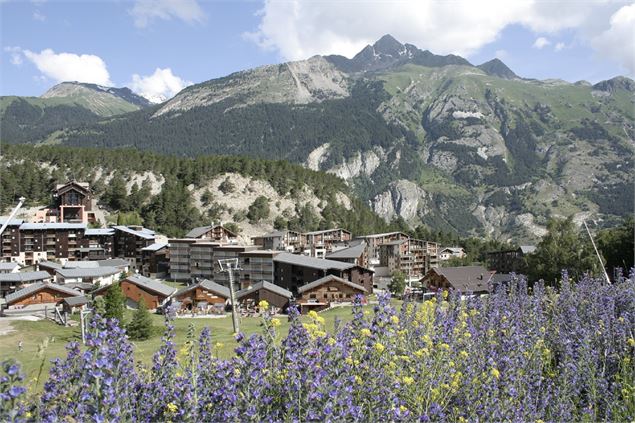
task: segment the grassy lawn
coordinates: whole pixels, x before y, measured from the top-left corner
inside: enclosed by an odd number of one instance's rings
[[[23,321],[13,320],[11,325],[15,331],[0,337],[0,361],[11,358],[15,359],[20,363],[31,388],[41,390],[48,373],[52,359],[66,356],[65,345],[72,341],[81,341],[81,332],[79,327],[63,327],[50,321]],[[188,326],[192,323],[198,335],[205,326],[211,327],[212,345],[219,343],[224,345],[217,350],[220,358],[230,358],[237,344],[233,336],[231,314],[223,318],[175,318],[176,340],[177,347],[180,348],[186,340]],[[151,362],[153,353],[159,348],[161,341],[161,336],[157,335],[147,341],[133,342],[135,349],[135,359],[147,364]],[[326,330],[332,332],[336,318],[344,321],[350,321],[352,317],[352,307],[342,307],[326,311],[320,314],[326,319]],[[256,317],[241,318],[240,326],[241,332],[247,335],[261,332],[261,319]],[[285,336],[288,331],[289,325],[286,316],[281,316],[280,336]],[[163,317],[159,315],[153,315],[154,322],[159,329],[163,329]],[[44,353],[38,357],[38,350],[45,343],[47,343]],[[36,388],[35,381],[42,365],[42,374]],[[23,343],[23,351],[18,351],[18,344],[21,339]],[[132,311],[127,311],[126,321],[130,321]],[[372,311],[372,306],[366,306],[365,310]],[[399,301],[395,301],[395,306],[399,305]],[[303,316],[303,320],[309,319]]]

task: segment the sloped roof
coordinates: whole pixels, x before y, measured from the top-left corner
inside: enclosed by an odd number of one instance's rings
[[[38,264],[39,267],[44,267],[52,269],[60,269],[64,267],[62,264],[51,261],[40,261]]]
[[[250,287],[239,291],[235,294],[237,300],[243,297],[259,290],[264,289],[270,291],[287,298],[292,298],[293,294],[289,291],[279,286],[264,280],[259,282],[255,283]]]
[[[116,259],[112,259],[98,260],[97,263],[98,263],[100,267],[118,267],[118,268],[131,266],[130,265],[130,264],[127,260],[119,258],[114,258]]]
[[[373,238],[378,238],[393,235],[400,234],[406,237],[408,237],[408,235],[402,232],[395,231],[397,232],[391,232],[375,234],[364,235],[359,237],[360,238],[368,238],[372,239]]]
[[[531,245],[528,245],[522,246],[522,244],[519,248],[523,254],[530,254],[536,251],[536,246]]]
[[[198,238],[203,235],[209,231],[219,227],[221,228],[230,234],[234,236],[238,236],[236,234],[223,226],[219,225],[216,225],[212,226],[206,226],[198,227],[194,228],[188,232],[185,236],[187,238]]]
[[[214,282],[214,281],[203,279],[197,283],[181,289],[174,294],[175,298],[198,287],[202,288],[225,298],[229,298],[230,296],[229,288]]]
[[[85,269],[92,268],[96,268],[100,267],[98,262],[94,261],[67,261],[63,266],[63,268],[67,269],[80,268]]]
[[[168,244],[166,243],[154,243],[150,245],[141,249],[143,251],[158,251],[168,246]]]
[[[89,228],[85,230],[85,235],[88,236],[109,235],[113,235],[115,232],[115,230],[111,228]]]
[[[135,236],[145,239],[154,239],[155,235],[154,231],[151,230],[146,228],[141,228],[143,229],[139,230],[132,229],[126,226],[120,225],[112,227],[116,230],[117,230],[134,235]]]
[[[464,249],[461,247],[446,247],[442,249],[441,252],[445,251],[449,251],[454,254],[458,254],[464,252]]]
[[[158,281],[144,276],[138,275],[134,275],[126,278],[125,280],[145,289],[150,290],[165,296],[169,296],[173,294],[176,290],[176,289],[167,285],[163,284]]]
[[[81,293],[73,289],[65,287],[61,285],[48,283],[43,283],[35,283],[6,296],[6,302],[9,303],[19,300],[35,293],[43,289],[47,289],[48,288],[74,296],[81,296]]]
[[[23,224],[25,220],[21,219],[10,219],[9,222],[7,226],[18,226]],[[1,219],[0,222],[0,226],[5,224],[4,223],[8,220],[4,219]]]
[[[356,258],[360,257],[363,253],[366,247],[366,243],[362,241],[362,242],[354,246],[338,250],[334,252],[327,255],[327,259],[332,258]]]
[[[477,292],[486,291],[489,289],[488,285],[493,273],[482,266],[460,266],[458,267],[449,267],[433,268],[421,279],[424,280],[433,272],[444,277],[453,288],[461,292]]]
[[[302,233],[305,235],[317,235],[330,232],[341,231],[346,232],[350,234],[351,232],[345,229],[341,228],[333,228],[335,229],[330,229],[314,231],[306,232]]]
[[[18,264],[14,262],[0,262],[0,270],[9,270],[11,271],[15,269],[20,267],[19,264]]]
[[[298,288],[298,292],[302,293],[329,282],[334,281],[341,283],[363,292],[367,292],[366,288],[360,285],[351,282],[333,275],[327,275],[308,284],[302,286]]]
[[[354,264],[334,260],[322,259],[288,253],[280,253],[272,259],[276,262],[280,262],[295,265],[325,270],[331,269],[344,270],[355,267]]]
[[[108,276],[121,273],[121,269],[115,267],[107,266],[102,267],[80,268],[66,268],[58,269],[55,271],[65,278],[95,277],[99,277]]]
[[[37,281],[47,279],[51,279],[51,275],[45,271],[36,271],[32,272],[28,272],[6,273],[0,274],[0,282],[17,282],[21,283]]]
[[[79,295],[81,296],[69,297],[64,299],[63,302],[67,303],[68,305],[73,307],[75,306],[79,306],[87,304],[91,301],[90,300],[89,298],[83,295]]]

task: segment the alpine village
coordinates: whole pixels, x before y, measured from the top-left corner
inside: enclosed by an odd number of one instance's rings
[[[353,56],[328,55],[252,68],[188,86],[171,97],[152,102],[131,90],[84,82],[62,81],[38,97],[0,96],[0,421],[172,422],[263,421],[411,421],[632,422],[635,416],[635,286],[633,277],[635,81],[621,76],[593,83],[522,78],[497,58],[476,66],[459,55],[438,55],[385,35]]]

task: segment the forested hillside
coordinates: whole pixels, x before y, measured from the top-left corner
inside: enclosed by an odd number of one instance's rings
[[[261,223],[300,230],[313,230],[336,226],[346,227],[358,234],[387,230],[388,225],[359,200],[353,197],[344,181],[332,175],[314,171],[283,161],[260,160],[233,156],[202,156],[195,159],[159,155],[130,149],[112,150],[50,146],[35,147],[3,145],[0,169],[0,209],[6,212],[20,195],[27,197],[27,205],[46,205],[50,200],[50,193],[55,183],[74,179],[89,182],[101,205],[110,211],[129,216],[139,212],[142,223],[171,236],[182,236],[189,228],[218,220],[227,213],[222,192],[229,194],[236,190],[234,180],[244,180],[266,184],[275,190],[277,201],[295,205],[289,210],[276,216],[267,211],[276,207],[268,198],[260,199],[242,210],[231,210],[233,221],[250,220],[255,223]],[[208,189],[208,182],[228,174],[237,176],[223,180],[215,197]],[[260,195],[244,191],[243,195]]]

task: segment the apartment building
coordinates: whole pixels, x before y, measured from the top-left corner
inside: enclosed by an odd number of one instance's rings
[[[336,244],[346,243],[352,240],[352,235],[350,231],[340,228],[332,229],[308,232],[301,234],[302,244],[302,249],[301,251],[304,255],[317,258],[325,258],[326,254],[332,252]]]
[[[391,274],[398,271],[404,273],[408,279],[415,278],[419,279],[424,275],[433,267],[438,267],[438,244],[413,238],[406,238],[393,241],[378,245],[379,257],[379,267],[387,267],[389,273]]]
[[[238,235],[221,225],[216,225],[212,226],[207,226],[192,228],[185,236],[185,238],[190,238],[201,239],[226,244],[235,244],[238,239]]]
[[[156,234],[152,230],[138,226],[128,226],[118,225],[111,228],[115,230],[114,239],[114,249],[115,257],[123,258],[129,261],[131,266],[137,270],[141,270],[143,261],[143,248],[147,247],[155,243]]]
[[[272,283],[274,282],[274,258],[282,252],[270,249],[268,250],[252,250],[239,253],[240,277],[239,276],[241,289],[247,288],[257,282],[266,281]]]
[[[269,250],[277,250],[290,252],[292,253],[299,252],[301,247],[303,238],[299,232],[287,230],[281,230],[279,231],[274,231],[261,236],[252,237],[252,243],[262,249]]]

